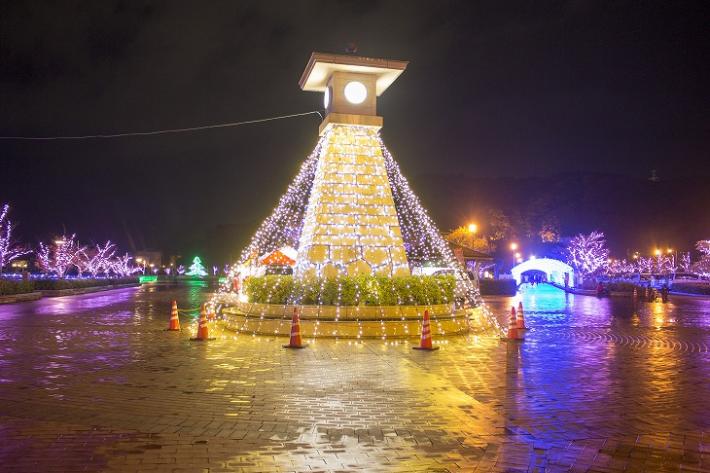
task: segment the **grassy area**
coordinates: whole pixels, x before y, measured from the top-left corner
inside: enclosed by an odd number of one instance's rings
[[[30,293],[35,291],[48,290],[75,289],[137,283],[139,278],[133,277],[128,278],[110,279],[32,279],[27,281],[12,279],[0,279],[0,296]]]
[[[51,290],[74,289],[80,289],[84,288],[137,283],[139,279],[136,277],[126,277],[128,278],[108,279],[42,279],[32,280],[35,290]]]
[[[28,281],[8,279],[0,279],[0,296],[12,295],[30,293],[34,291],[33,281]]]

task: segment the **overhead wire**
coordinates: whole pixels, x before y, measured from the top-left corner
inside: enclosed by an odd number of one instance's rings
[[[323,116],[320,111],[312,111],[308,112],[241,121],[182,128],[165,129],[148,131],[141,131],[105,134],[82,135],[68,136],[0,136],[0,140],[46,141],[57,140],[75,140],[98,139],[108,139],[137,136],[150,136],[200,131],[204,130],[234,127],[245,125],[262,123],[272,121],[299,117],[316,114],[323,118]]]

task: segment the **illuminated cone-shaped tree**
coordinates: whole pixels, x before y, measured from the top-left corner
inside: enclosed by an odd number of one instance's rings
[[[204,277],[208,274],[203,264],[202,263],[200,258],[197,255],[193,260],[193,261],[185,275],[191,276]]]

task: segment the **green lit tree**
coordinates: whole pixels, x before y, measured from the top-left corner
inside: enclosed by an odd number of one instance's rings
[[[185,275],[192,276],[204,277],[208,274],[204,266],[201,261],[200,257],[196,256],[193,261]]]

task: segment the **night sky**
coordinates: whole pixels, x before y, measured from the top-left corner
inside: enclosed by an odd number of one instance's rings
[[[657,1],[483,2],[337,1],[105,2],[3,2],[0,23],[0,135],[48,136],[140,131],[238,121],[321,109],[322,95],[299,91],[298,80],[312,51],[343,53],[348,43],[356,43],[359,55],[409,60],[409,68],[378,101],[378,113],[384,117],[383,138],[404,171],[420,188],[430,174],[477,178],[553,176],[563,173],[608,173],[642,178],[655,169],[665,178],[709,176],[708,59],[707,2]],[[272,208],[317,140],[318,117],[310,116],[260,125],[167,136],[67,142],[0,142],[0,202],[10,201],[21,238],[32,243],[60,232],[77,232],[83,241],[113,239],[129,250],[152,248],[173,252],[209,251],[205,243],[229,235],[220,245],[232,255]],[[450,206],[445,193],[425,193],[424,205],[439,209]],[[436,221],[450,222],[451,215],[433,214]]]

